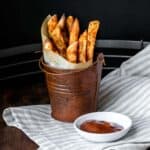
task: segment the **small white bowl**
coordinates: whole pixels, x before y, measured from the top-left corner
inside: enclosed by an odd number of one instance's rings
[[[76,131],[83,137],[89,141],[96,142],[109,142],[117,140],[124,136],[128,132],[132,125],[132,121],[129,117],[119,113],[111,112],[93,112],[95,113],[90,113],[83,115],[79,117],[74,121],[73,125]],[[92,133],[84,131],[80,129],[80,125],[87,120],[94,120],[105,121],[115,123],[123,127],[123,129],[119,131],[110,133]]]

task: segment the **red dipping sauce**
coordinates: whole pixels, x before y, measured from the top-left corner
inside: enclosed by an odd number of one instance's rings
[[[92,120],[88,120],[84,122],[80,125],[80,129],[87,132],[96,133],[111,133],[115,132],[120,131],[124,128],[123,127],[115,123],[104,121]]]

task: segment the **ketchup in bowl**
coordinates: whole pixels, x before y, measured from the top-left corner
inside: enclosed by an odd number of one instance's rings
[[[124,128],[123,127],[115,123],[104,121],[92,120],[88,120],[84,122],[80,125],[80,129],[87,132],[96,133],[111,133],[115,132],[120,131]]]

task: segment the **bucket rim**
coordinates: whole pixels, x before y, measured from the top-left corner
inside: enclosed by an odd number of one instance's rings
[[[45,63],[44,60],[43,56],[40,57],[39,62],[39,67],[42,72],[53,75],[67,75],[80,72],[85,70],[89,69],[98,63],[98,62],[102,65],[104,62],[104,57],[103,53],[99,53],[97,57],[96,61],[93,62],[92,65],[89,66],[89,67],[82,69],[61,69],[52,67]],[[49,72],[45,69],[44,68],[43,66],[45,66],[49,68],[53,68],[59,70],[59,71],[64,70],[69,72],[59,73]]]

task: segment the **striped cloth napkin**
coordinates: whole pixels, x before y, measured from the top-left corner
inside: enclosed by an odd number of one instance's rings
[[[32,140],[39,145],[39,150],[144,150],[150,147],[150,83],[150,46],[147,47],[131,58],[125,62],[117,69],[109,74],[102,80],[101,85],[99,98],[98,105],[98,111],[112,111],[122,113],[129,116],[133,121],[133,126],[127,135],[121,139],[117,141],[108,143],[95,143],[89,142],[82,138],[78,134],[74,129],[72,123],[65,123],[58,121],[54,119],[50,116],[51,109],[50,105],[42,105],[26,106],[10,108],[5,109],[3,113],[3,118],[8,126],[14,126],[20,129]]]

